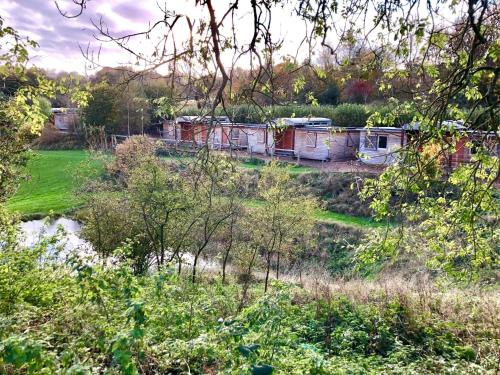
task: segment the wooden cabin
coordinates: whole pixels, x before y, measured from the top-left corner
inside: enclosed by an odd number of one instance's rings
[[[465,163],[469,163],[479,147],[485,147],[491,155],[499,157],[500,151],[500,146],[498,141],[499,135],[493,132],[477,131],[468,130],[462,121],[443,121],[442,125],[445,141],[449,142],[451,151],[444,153],[443,158],[443,165],[451,168],[455,168],[460,165]],[[406,136],[407,142],[411,142],[412,140],[420,135],[421,129],[419,123],[412,123],[403,126]]]
[[[300,130],[305,128],[318,130],[321,128],[326,129],[331,127],[331,120],[326,118],[279,118],[270,122],[269,127],[271,130],[268,136],[268,150],[271,155],[297,156],[296,147],[296,142],[302,145],[305,142],[304,135]],[[317,159],[321,160],[322,156],[319,156],[319,148],[315,147],[309,147],[309,151],[304,154],[306,155],[313,156],[317,153],[318,154]],[[306,144],[304,147],[308,148]]]
[[[396,162],[398,154],[398,150],[402,148],[405,144],[405,133],[402,128],[388,127],[374,127],[370,128],[364,128],[360,129],[359,148],[359,158],[363,163],[377,165],[390,165]]]
[[[79,111],[77,108],[52,108],[51,110],[53,117],[54,121],[54,125],[60,132],[65,133],[71,133],[75,132],[80,120]]]
[[[226,116],[217,116],[211,125],[209,119],[197,116],[182,116],[176,118],[174,121],[168,120],[164,122],[163,126],[162,139],[169,143],[188,145],[194,147],[205,144],[207,140],[211,143],[216,141],[215,136],[217,128],[222,124],[229,123],[229,118]]]

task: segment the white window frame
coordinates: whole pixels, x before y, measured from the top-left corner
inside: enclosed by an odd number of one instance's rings
[[[388,148],[388,144],[389,138],[387,135],[379,135],[377,138],[377,148],[376,148],[377,150],[380,149],[386,150]],[[385,137],[386,139],[386,147],[382,147],[378,146],[380,145],[380,139],[381,137]]]
[[[315,132],[307,132],[306,135],[306,146],[309,147],[316,148],[317,146],[317,133]]]
[[[364,149],[367,150],[371,150],[375,151],[377,150],[378,142],[378,136],[376,135],[365,135],[364,144]]]
[[[230,133],[230,139],[233,140],[239,140],[240,138],[240,129],[238,128],[231,128]]]

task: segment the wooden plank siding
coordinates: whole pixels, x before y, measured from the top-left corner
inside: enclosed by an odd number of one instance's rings
[[[404,133],[402,129],[396,128],[371,128],[370,130],[366,129],[360,131],[360,137],[359,150],[361,155],[360,160],[367,164],[380,165],[390,165],[395,163],[397,159],[397,152],[404,144]]]

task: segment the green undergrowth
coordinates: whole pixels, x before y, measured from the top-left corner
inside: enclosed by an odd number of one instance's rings
[[[0,275],[0,373],[131,374],[216,374],[360,374],[373,373],[408,374],[435,373],[464,374],[483,373],[496,367],[494,328],[478,320],[482,313],[480,304],[474,304],[476,320],[457,321],[439,311],[445,310],[439,297],[427,295],[425,302],[408,294],[374,293],[369,300],[357,303],[340,293],[310,292],[296,285],[274,282],[268,294],[263,294],[261,283],[252,284],[244,300],[241,284],[222,285],[216,276],[204,275],[199,284],[193,284],[170,269],[140,277],[134,276],[126,265],[104,268],[87,264],[73,258],[64,264],[47,261],[40,265],[39,258],[46,254],[41,246],[30,251],[0,255],[3,269]],[[457,299],[455,308],[464,310],[467,301]]]
[[[332,224],[338,224],[358,228],[378,228],[387,226],[387,223],[377,222],[367,217],[358,217],[345,214],[318,209],[314,213],[314,217],[317,221],[321,223]],[[244,199],[244,205],[249,208],[256,207],[263,205],[261,201],[254,199]]]

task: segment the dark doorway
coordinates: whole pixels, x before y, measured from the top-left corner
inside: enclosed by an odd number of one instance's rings
[[[294,128],[288,128],[284,129],[275,131],[275,148],[279,150],[293,150],[294,148]]]
[[[181,124],[181,140],[184,141],[194,141],[194,135],[193,128],[191,124]]]

